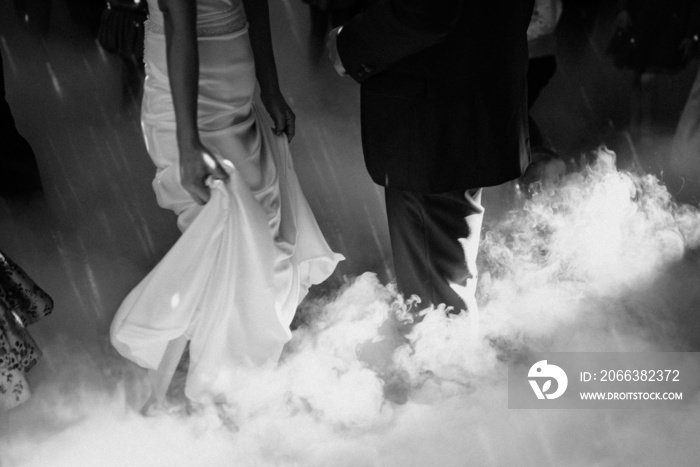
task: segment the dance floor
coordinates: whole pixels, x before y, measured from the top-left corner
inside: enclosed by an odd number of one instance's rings
[[[54,1],[49,32],[43,39],[21,25],[8,2],[0,3],[0,35],[8,100],[19,129],[35,150],[45,190],[41,195],[0,199],[0,249],[22,266],[56,301],[54,313],[29,329],[45,355],[28,376],[35,395],[28,403],[0,416],[0,466],[255,466],[676,465],[697,465],[700,404],[694,393],[675,409],[601,410],[509,410],[506,368],[521,356],[533,351],[586,352],[615,351],[696,351],[699,343],[700,214],[694,205],[677,203],[678,179],[656,180],[665,165],[667,143],[698,66],[695,62],[686,72],[659,80],[665,102],[655,140],[634,145],[623,130],[632,76],[614,69],[602,52],[612,19],[606,7],[589,35],[564,22],[557,75],[532,112],[559,151],[574,158],[605,143],[617,151],[620,171],[610,164],[611,156],[567,177],[559,191],[541,193],[527,201],[513,183],[485,190],[487,214],[480,260],[479,312],[450,319],[434,311],[402,342],[389,319],[395,309],[392,265],[382,191],[366,175],[360,144],[358,84],[338,76],[310,45],[308,7],[296,0],[271,1],[273,36],[282,88],[297,116],[297,135],[291,146],[298,177],[331,247],[347,257],[330,280],[313,290],[302,309],[299,327],[277,371],[252,377],[233,392],[237,404],[188,410],[174,403],[170,411],[144,417],[137,412],[145,393],[142,373],[111,350],[107,336],[109,324],[124,295],[152,268],[178,238],[174,214],[158,208],[150,184],[155,172],[141,138],[137,107],[122,101],[119,60],[103,51],[95,40],[75,27],[63,1]]]

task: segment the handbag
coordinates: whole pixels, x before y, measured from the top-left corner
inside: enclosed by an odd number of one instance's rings
[[[144,40],[144,23],[147,18],[146,2],[121,1],[109,0],[102,15],[98,32],[98,41],[106,51],[126,57],[134,56],[141,58],[143,54]]]

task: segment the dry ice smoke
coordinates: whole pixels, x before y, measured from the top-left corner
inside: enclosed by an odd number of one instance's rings
[[[231,393],[234,405],[191,408],[175,403],[170,411],[143,417],[137,410],[145,395],[141,372],[121,360],[58,341],[45,350],[53,373],[37,386],[33,400],[0,418],[0,463],[4,466],[228,466],[232,465],[357,466],[550,465],[696,465],[700,420],[697,401],[688,401],[682,410],[647,411],[565,410],[507,410],[506,363],[530,351],[584,351],[695,350],[697,345],[695,312],[700,304],[699,279],[700,213],[693,207],[676,205],[655,178],[616,171],[613,154],[602,150],[596,162],[579,173],[567,175],[558,187],[539,190],[518,209],[487,229],[480,255],[479,313],[446,316],[441,310],[428,310],[420,323],[408,328],[401,320],[406,307],[393,291],[368,273],[350,282],[331,299],[306,304],[301,325],[275,371],[252,375]]]

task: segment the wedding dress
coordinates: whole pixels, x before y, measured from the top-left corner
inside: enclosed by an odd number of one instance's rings
[[[189,399],[202,402],[221,397],[231,385],[239,384],[243,370],[274,364],[291,335],[289,327],[296,308],[310,285],[320,283],[330,275],[343,256],[330,251],[297,181],[285,136],[274,136],[269,119],[254,102],[255,74],[245,15],[240,0],[197,0],[197,31],[200,68],[198,112],[198,123],[201,141],[226,165],[231,180],[211,182],[211,200],[200,207],[180,185],[175,118],[167,72],[163,18],[156,0],[149,0],[150,17],[146,24],[146,76],[142,114],[142,124],[148,150],[158,170],[153,185],[160,206],[175,211],[183,235],[155,268],[125,299],[111,324],[111,342],[123,356],[148,369],[160,370],[168,383],[186,341],[190,342],[190,360],[185,392]]]

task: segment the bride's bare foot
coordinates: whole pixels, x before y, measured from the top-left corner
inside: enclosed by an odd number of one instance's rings
[[[158,401],[154,394],[151,394],[150,396],[139,411],[140,414],[147,417],[151,417],[156,416],[163,413],[162,403]]]

